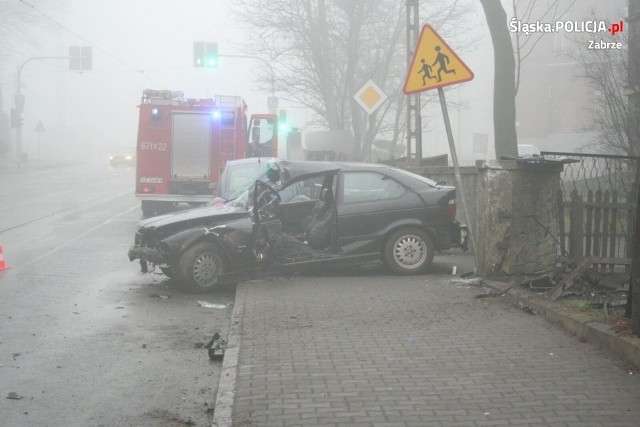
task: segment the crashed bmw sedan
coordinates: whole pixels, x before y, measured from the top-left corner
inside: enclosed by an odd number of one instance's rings
[[[431,263],[436,251],[466,245],[466,227],[456,221],[455,188],[441,185],[419,175],[384,165],[360,163],[335,163],[275,160],[266,163],[251,182],[239,190],[222,206],[207,206],[147,219],[139,223],[134,242],[128,253],[130,261],[139,260],[143,273],[154,267],[195,291],[212,290],[220,284],[267,273],[299,271],[307,267],[380,261],[397,274],[417,274],[425,271]]]

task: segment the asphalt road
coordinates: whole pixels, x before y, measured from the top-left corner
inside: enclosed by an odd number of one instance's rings
[[[0,272],[0,426],[155,426],[210,425],[221,363],[209,360],[206,349],[200,348],[216,331],[226,337],[235,289],[225,289],[212,294],[200,295],[186,293],[164,276],[140,273],[138,265],[127,260],[127,248],[133,241],[135,225],[141,218],[139,204],[133,196],[134,170],[125,168],[113,169],[101,164],[41,165],[0,171],[0,240],[8,270]],[[198,300],[219,304],[227,308],[199,307]],[[21,399],[10,399],[10,393],[14,393]]]

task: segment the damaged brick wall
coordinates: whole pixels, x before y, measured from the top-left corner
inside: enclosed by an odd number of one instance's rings
[[[554,266],[558,252],[557,236],[558,232],[558,193],[562,166],[557,164],[526,163],[507,160],[505,161],[489,161],[479,163],[479,193],[476,199],[476,210],[477,214],[476,229],[478,257],[478,274],[485,276],[524,274],[550,269]]]

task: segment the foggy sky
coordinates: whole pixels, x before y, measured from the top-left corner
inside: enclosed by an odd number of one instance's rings
[[[69,72],[67,60],[34,61],[28,64],[22,73],[23,91],[26,97],[23,132],[24,150],[32,158],[36,155],[38,136],[34,129],[40,121],[46,130],[42,135],[42,157],[53,159],[72,158],[77,159],[106,158],[111,147],[135,144],[137,133],[137,105],[144,88],[180,90],[188,97],[203,98],[218,95],[239,95],[246,99],[250,113],[266,112],[268,94],[256,91],[255,75],[262,71],[258,62],[245,59],[223,58],[218,70],[192,68],[192,45],[194,41],[217,41],[221,55],[243,55],[236,45],[248,30],[230,13],[228,0],[108,0],[67,0],[53,5],[46,1],[34,1],[34,6],[74,33],[60,27],[26,6],[24,12],[32,21],[23,28],[37,44],[15,42],[21,53],[3,51],[4,63],[0,80],[6,112],[13,106],[15,68],[27,58],[38,56],[67,56],[69,47],[93,44],[93,70],[83,73]],[[475,74],[474,80],[446,89],[447,99],[450,103],[462,103],[463,107],[450,106],[449,112],[459,157],[463,162],[472,163],[472,133],[486,133],[489,138],[488,158],[493,156],[492,132],[493,54],[486,23],[479,3],[471,1],[476,10],[468,18],[474,21],[479,40],[475,46],[458,46],[452,41],[448,42]],[[439,105],[435,103],[426,108],[423,114],[423,151],[426,156],[449,153]],[[281,99],[280,108],[287,109],[291,125],[303,128],[311,113]]]

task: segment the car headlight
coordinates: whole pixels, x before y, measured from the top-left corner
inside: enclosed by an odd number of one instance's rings
[[[130,155],[128,155],[124,157],[126,158],[124,159],[128,160],[132,160],[132,156]]]

